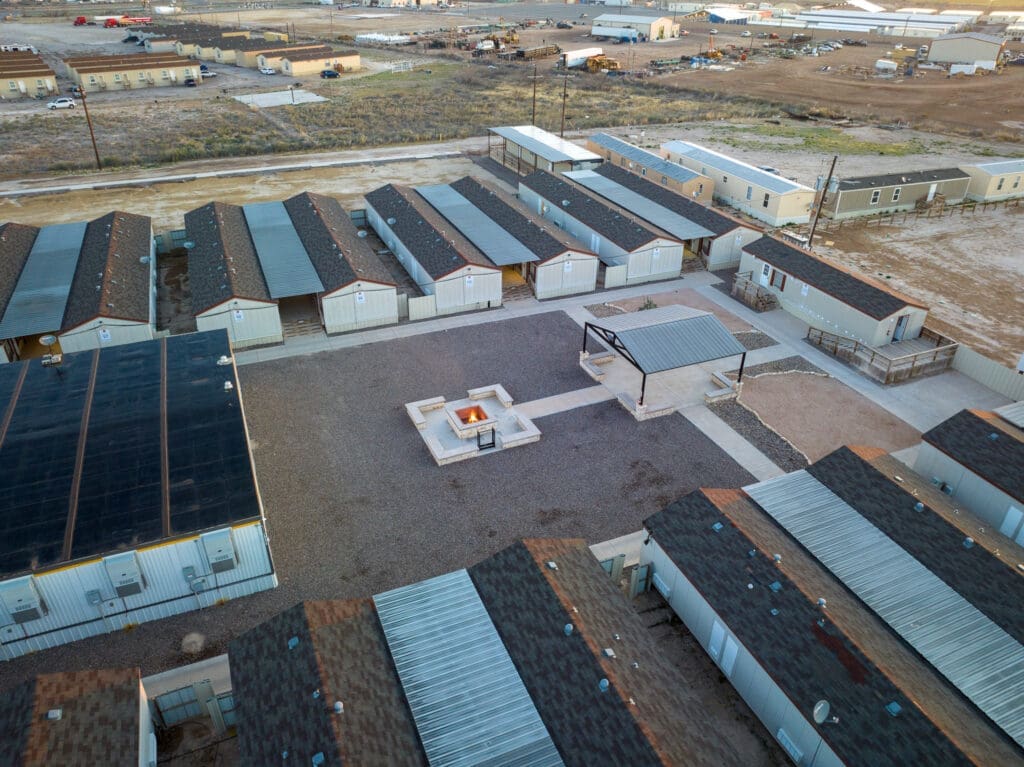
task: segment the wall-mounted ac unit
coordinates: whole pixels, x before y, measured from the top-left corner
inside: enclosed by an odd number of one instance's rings
[[[237,558],[230,528],[224,529],[202,534],[200,537],[200,541],[210,565],[211,572],[218,573],[233,570],[237,564]]]
[[[140,594],[145,587],[145,580],[139,567],[136,552],[130,551],[105,557],[103,561],[105,568],[118,597],[125,597]]]
[[[652,584],[659,593],[667,600],[671,597],[671,590],[667,583],[663,580],[659,574],[655,573],[652,579]]]
[[[15,623],[20,624],[41,618],[48,612],[47,607],[38,592],[33,576],[26,576],[10,580],[0,583],[0,600],[11,616]]]

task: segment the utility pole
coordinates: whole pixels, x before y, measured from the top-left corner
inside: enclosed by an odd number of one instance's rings
[[[561,116],[561,126],[560,137],[564,138],[565,123],[566,117],[567,88],[568,74],[565,74],[563,82],[562,111]]]
[[[534,70],[532,79],[533,83],[532,109],[531,118],[531,125],[536,126],[536,107],[537,85],[537,81],[538,77],[537,72],[537,65],[535,62],[534,66]]]
[[[87,106],[87,101],[86,90],[83,84],[80,96],[82,102],[84,113],[87,123],[94,152],[97,168],[97,170],[102,170],[101,162],[89,113]]]
[[[816,206],[814,218],[808,239],[808,250],[812,250],[813,240],[822,209],[825,203],[829,185],[833,176],[838,157],[836,154],[833,158],[827,178],[821,191],[820,200]]]

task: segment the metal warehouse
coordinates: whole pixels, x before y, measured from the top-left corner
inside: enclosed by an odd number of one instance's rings
[[[714,198],[772,226],[809,222],[811,208],[815,199],[815,191],[809,187],[695,144],[683,141],[670,141],[661,146],[662,151],[668,159],[692,170],[711,177],[714,182]]]
[[[681,273],[683,244],[668,233],[645,224],[624,209],[600,198],[570,180],[538,170],[520,181],[519,190],[520,197],[526,205],[585,244],[598,254],[605,266],[603,285],[607,287],[676,278]]]
[[[488,153],[491,158],[522,175],[526,175],[538,169],[554,172],[591,168],[601,163],[602,159],[599,155],[553,134],[531,125],[490,128],[488,135]],[[500,141],[492,144],[491,135],[498,137]]]
[[[604,164],[594,171],[583,171],[564,174],[569,178],[591,191],[624,208],[648,223],[662,229],[685,244],[684,256],[699,257],[709,270],[739,267],[742,247],[762,236],[762,231],[756,227],[745,223],[611,164]]]
[[[600,168],[610,165],[617,165],[694,200],[710,203],[713,197],[714,183],[711,178],[695,172],[676,163],[670,162],[659,155],[607,134],[597,133],[588,138],[588,146],[607,160]]]
[[[0,407],[6,415],[0,439],[0,530],[0,656],[3,660],[265,590],[277,585],[251,458],[238,381],[226,332],[219,331],[184,335],[63,356],[59,366],[46,366],[35,360],[0,367]]]
[[[487,256],[490,261],[503,269],[503,282],[513,286],[525,280],[537,298],[542,299],[594,291],[600,260],[559,229],[530,211],[518,200],[491,184],[466,176],[450,184],[416,188],[417,192]]]
[[[1005,48],[1006,42],[1004,37],[974,32],[963,32],[939,36],[932,41],[928,53],[928,61],[933,63],[954,64],[969,64],[988,62],[993,66],[1000,61]]]
[[[967,194],[970,178],[967,173],[957,168],[938,169],[847,178],[836,181],[826,191],[821,206],[821,215],[838,220],[863,216],[914,210],[920,207],[929,207],[936,204],[957,204],[963,201]]]
[[[116,211],[89,222],[77,222],[36,227],[9,222],[0,228],[0,362],[37,357],[47,353],[71,352],[151,339],[155,331],[155,256],[150,218]]]
[[[387,268],[367,244],[337,199],[304,192],[283,202],[256,203],[239,206],[214,202],[186,214],[185,221],[189,247],[189,270],[193,309],[199,329],[227,328],[234,348],[280,343],[285,334],[321,327],[329,334],[394,323],[398,321],[397,289]]]
[[[593,21],[592,36],[597,37],[607,36],[618,37],[618,34],[607,34],[605,30],[635,30],[638,36],[638,42],[675,38],[679,36],[680,25],[668,17],[650,17],[646,16],[610,13],[597,16]]]

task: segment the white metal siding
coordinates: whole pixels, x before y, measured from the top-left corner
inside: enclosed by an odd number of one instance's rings
[[[760,232],[742,227],[714,238],[711,242],[709,249],[707,268],[709,271],[714,270],[739,267],[740,263],[742,248],[762,236]]]
[[[537,299],[543,299],[587,292],[595,290],[599,263],[599,259],[589,255],[569,251],[562,255],[538,265],[536,271],[534,290]],[[570,268],[566,272],[566,264],[571,264]]]
[[[227,330],[233,348],[239,349],[251,346],[280,343],[284,339],[277,305],[243,299],[232,299],[209,309],[196,316],[197,330],[202,331],[222,328]]]
[[[150,340],[154,337],[154,328],[146,323],[98,318],[68,330],[59,335],[61,350],[68,353],[83,351],[104,347]]]
[[[324,297],[322,301],[322,306],[325,329],[327,333],[339,333],[363,328],[398,323],[398,303],[396,287],[374,283],[356,282]]]

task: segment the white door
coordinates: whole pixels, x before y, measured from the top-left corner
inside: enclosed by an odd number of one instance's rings
[[[933,200],[937,190],[937,185],[938,184],[934,183],[930,185],[926,200],[930,202]]]
[[[760,283],[763,287],[767,287],[769,283],[769,278],[771,271],[771,266],[768,264],[764,264],[762,268],[760,279]]]
[[[726,641],[721,660],[721,667],[726,676],[730,677],[734,666],[738,651],[738,645],[730,635]]]
[[[717,661],[720,656],[723,641],[725,637],[724,627],[717,620],[714,621],[708,651],[712,658]]]
[[[909,322],[910,315],[901,315],[897,320],[896,326],[893,333],[893,342],[897,342],[903,340],[907,326]]]
[[[999,530],[1001,534],[1009,538],[1013,538],[1021,519],[1024,518],[1024,512],[1011,504],[1007,510]]]

